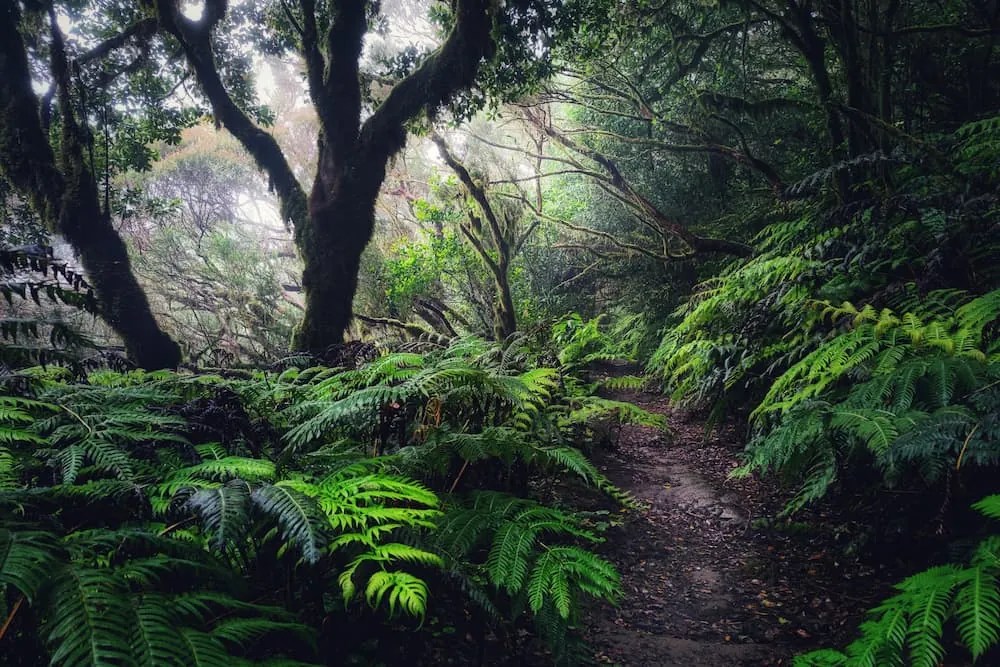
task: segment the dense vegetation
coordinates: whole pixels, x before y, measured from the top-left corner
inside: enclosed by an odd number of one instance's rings
[[[919,665],[996,660],[1000,629],[1000,508],[1000,59],[1000,6],[996,2],[589,0],[199,3],[0,2],[0,587],[0,650],[9,664],[380,664],[433,655],[454,635],[575,665],[588,656],[578,632],[590,598],[612,603],[623,595],[613,565],[594,553],[619,511],[639,506],[601,474],[589,457],[624,422],[667,429],[663,417],[605,397],[606,390],[654,388],[714,426],[737,423],[746,443],[736,476],[777,479],[786,499],[777,524],[821,504],[827,514],[880,518],[850,548],[876,542],[887,518],[928,549],[893,595],[871,611],[854,643],[800,655],[796,665]],[[638,363],[642,376],[594,380],[593,363],[616,359]]]
[[[613,488],[573,443],[583,443],[595,418],[663,425],[660,419],[632,406],[594,397],[574,377],[531,357],[519,339],[502,346],[465,338],[435,353],[395,352],[350,370],[319,367],[247,374],[245,378],[135,371],[91,373],[84,384],[59,367],[19,374],[17,393],[0,401],[0,504],[3,512],[1,581],[16,591],[11,615],[25,603],[4,652],[15,664],[37,664],[47,652],[55,664],[300,664],[392,655],[394,639],[375,635],[367,624],[380,616],[401,630],[428,622],[429,596],[439,604],[452,599],[472,610],[461,631],[479,633],[528,616],[558,659],[567,658],[581,595],[613,600],[620,594],[614,567],[588,550],[608,523],[563,506],[547,484],[568,474],[628,506],[632,501]],[[456,631],[432,616],[431,629]]]

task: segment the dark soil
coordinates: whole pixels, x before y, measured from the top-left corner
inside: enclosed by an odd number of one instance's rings
[[[614,397],[669,416],[669,435],[647,427],[624,427],[611,451],[597,452],[594,460],[613,482],[648,506],[642,511],[624,514],[624,524],[607,532],[602,554],[615,563],[621,574],[625,597],[618,607],[603,606],[592,608],[583,631],[599,662],[621,665],[702,667],[790,665],[794,654],[822,646],[840,646],[849,641],[863,615],[887,590],[894,579],[844,555],[843,527],[828,524],[821,513],[810,513],[807,523],[771,522],[788,496],[781,489],[757,479],[729,479],[730,472],[737,467],[741,442],[732,426],[706,433],[703,422],[672,409],[662,396],[636,392],[618,392]]]

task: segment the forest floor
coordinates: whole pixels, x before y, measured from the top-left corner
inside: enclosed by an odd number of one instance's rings
[[[609,530],[600,552],[620,569],[625,597],[618,606],[596,606],[589,611],[582,631],[600,663],[628,666],[741,667],[792,664],[792,655],[821,646],[841,646],[850,640],[864,612],[884,595],[895,578],[844,555],[851,527],[837,524],[821,511],[809,511],[806,524],[772,521],[788,496],[768,480],[728,478],[737,464],[742,442],[732,425],[706,432],[703,420],[673,409],[662,395],[642,392],[616,392],[610,396],[668,416],[669,434],[648,427],[623,427],[613,448],[595,453],[595,462],[610,479],[645,505],[645,510],[621,514],[622,524]]]

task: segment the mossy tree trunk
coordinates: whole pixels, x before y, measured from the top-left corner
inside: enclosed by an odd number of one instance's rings
[[[333,165],[328,165],[327,177],[337,173],[336,179],[318,179],[309,201],[309,216],[296,227],[296,241],[304,262],[302,281],[306,298],[305,314],[293,344],[297,349],[318,352],[333,344],[340,343],[352,317],[352,302],[357,286],[361,256],[373,232],[374,207],[381,180],[373,178],[367,183],[360,183],[348,173],[351,169],[342,170]],[[331,185],[322,185],[329,180]]]
[[[195,22],[183,16],[174,0],[156,0],[161,27],[180,42],[185,55],[216,116],[268,174],[281,202],[282,216],[294,225],[296,242],[304,262],[303,284],[307,311],[292,344],[297,350],[322,353],[330,346],[341,342],[350,321],[361,255],[374,229],[374,206],[389,160],[403,147],[407,134],[406,125],[424,112],[431,116],[456,93],[473,85],[481,62],[492,55],[494,47],[491,31],[499,4],[491,0],[455,0],[453,28],[442,46],[393,87],[386,98],[362,124],[362,82],[359,65],[371,3],[360,0],[336,0],[329,3],[327,20],[319,20],[315,0],[300,0],[293,15],[301,54],[305,62],[309,94],[320,121],[319,156],[314,182],[308,196],[295,179],[284,155],[271,135],[258,128],[235,103],[227,91],[213,59],[212,32],[227,10],[223,0],[207,0],[202,18]]]
[[[101,205],[96,181],[84,157],[84,129],[75,116],[71,98],[69,66],[54,11],[49,11],[51,73],[58,92],[57,102],[61,130],[58,162],[41,123],[39,100],[33,91],[26,46],[19,30],[20,14],[17,5],[10,0],[0,0],[0,168],[5,176],[31,203],[50,231],[63,235],[75,250],[93,288],[101,316],[122,338],[129,358],[139,366],[148,369],[176,367],[180,361],[180,350],[177,344],[158,327],[143,290],[132,273],[126,247],[111,222],[110,212]]]

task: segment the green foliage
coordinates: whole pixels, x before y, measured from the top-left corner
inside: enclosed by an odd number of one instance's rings
[[[1000,314],[995,291],[961,305],[951,316],[924,322],[913,312],[898,316],[888,308],[877,312],[870,306],[859,310],[847,302],[839,307],[826,306],[821,317],[830,314],[835,323],[845,319],[848,326],[779,375],[755,412],[759,436],[749,444],[747,462],[739,474],[768,469],[808,471],[803,488],[787,509],[794,510],[823,495],[835,479],[839,461],[855,457],[859,449],[867,453],[891,484],[914,467],[926,483],[940,479],[948,469],[966,466],[992,467],[1000,463],[1000,451],[996,450],[997,426],[994,384],[1000,372],[994,344],[984,328]]]
[[[897,167],[897,194],[884,199],[874,196],[849,207],[828,211],[817,204],[796,202],[757,236],[758,256],[734,264],[696,290],[650,361],[650,370],[663,379],[677,401],[712,407],[710,421],[735,413],[749,415],[752,429],[744,466],[736,474],[773,470],[801,485],[786,511],[794,511],[825,494],[836,481],[850,478],[847,466],[875,465],[887,485],[928,485],[942,480],[947,470],[992,467],[999,463],[995,383],[1000,374],[996,329],[1000,316],[1000,278],[993,269],[995,210],[972,206],[952,193],[956,178],[991,179],[986,162],[975,162],[975,149],[988,153],[993,123],[985,121],[962,128],[941,143],[942,150],[951,151],[948,169],[933,176],[919,175],[914,167]],[[970,289],[960,277],[964,270],[978,277],[978,288]]]
[[[555,369],[527,368],[529,352],[514,340],[507,347],[461,339],[435,354],[392,353],[354,370],[311,368],[236,380],[164,372],[96,372],[76,383],[50,372],[26,372],[21,396],[0,397],[0,584],[33,609],[16,641],[29,652],[43,645],[52,664],[270,664],[275,660],[331,660],[316,638],[320,623],[345,622],[364,604],[394,623],[424,619],[438,591],[465,595],[497,622],[530,616],[556,651],[565,650],[582,595],[613,601],[619,592],[613,567],[583,547],[600,541],[573,513],[495,490],[467,491],[462,476],[484,490],[492,487],[476,473],[502,472],[493,483],[521,487],[521,469],[536,475],[570,475],[629,503],[566,437],[596,415],[621,413],[623,419],[652,420],[625,405],[592,403]],[[557,414],[573,416],[560,426]]]
[[[1000,642],[1000,535],[984,539],[972,554],[969,564],[963,566],[952,564],[934,567],[909,577],[895,587],[899,592],[870,611],[869,618],[861,627],[862,635],[842,652],[828,649],[797,656],[795,667],[816,667],[828,665],[851,667],[874,667],[884,665],[912,665],[916,667],[936,667],[947,657],[955,657],[955,649],[945,650],[945,634],[953,629],[961,646],[977,661]],[[991,519],[1000,516],[1000,496],[993,495],[973,506]]]
[[[557,356],[561,364],[568,367],[580,367],[595,361],[619,359],[614,347],[615,343],[612,337],[600,330],[602,315],[585,322],[579,314],[573,313],[552,326],[552,342],[559,348]]]
[[[70,364],[79,361],[83,353],[93,349],[93,343],[64,318],[64,311],[98,314],[97,306],[92,290],[82,275],[61,262],[55,261],[51,247],[36,245],[11,248],[0,247],[0,303],[4,309],[4,316],[0,318],[0,364],[15,368],[37,364],[56,363]]]
[[[566,651],[566,632],[569,624],[575,621],[579,596],[586,595],[614,602],[621,594],[618,576],[612,565],[589,551],[573,544],[559,544],[559,539],[593,544],[602,540],[572,514],[528,500],[494,492],[479,492],[472,495],[468,503],[447,508],[436,537],[436,545],[447,557],[448,567],[470,587],[486,584],[504,592],[509,613],[516,615],[526,608],[533,614],[542,636],[557,639],[553,646],[559,656]],[[490,613],[499,613],[493,604],[484,605]]]

